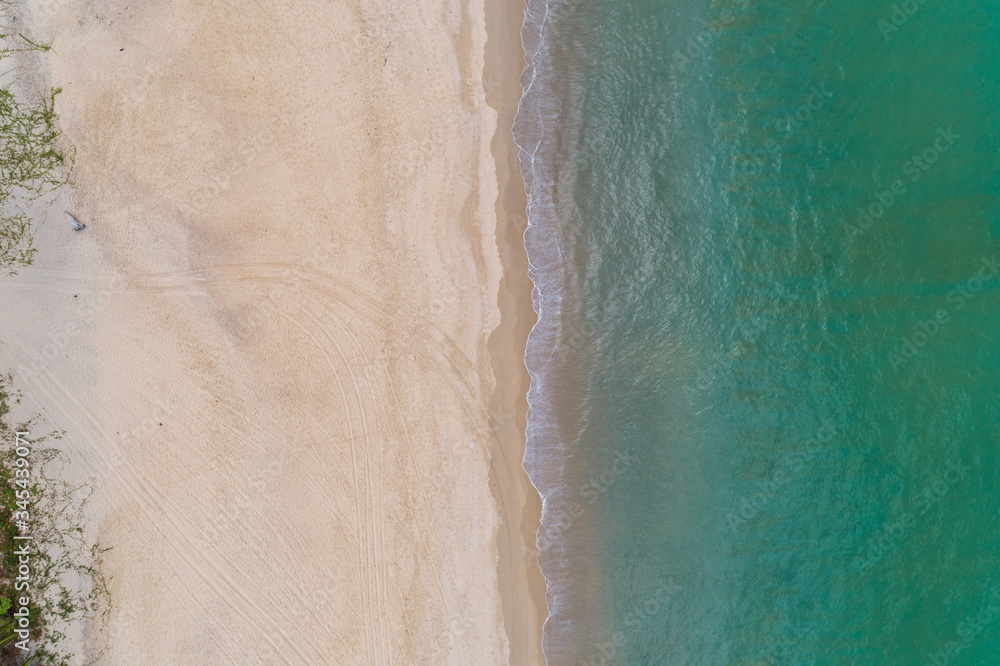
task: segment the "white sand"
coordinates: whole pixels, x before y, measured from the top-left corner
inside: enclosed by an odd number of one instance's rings
[[[73,191],[65,193],[39,234],[37,264],[0,285],[4,305],[0,353],[26,394],[25,410],[41,412],[47,424],[67,432],[65,447],[95,484],[94,529],[104,547],[113,607],[104,624],[89,627],[87,652],[103,664],[504,663],[508,650],[497,580],[498,505],[491,491],[491,451],[497,440],[487,407],[495,386],[486,341],[499,322],[495,166],[489,150],[497,115],[485,102],[482,80],[485,27],[482,2],[366,0],[362,2],[194,0],[28,0],[30,34],[53,42],[38,81],[64,89],[57,101],[66,145],[77,146]],[[60,213],[65,207],[88,225],[76,234]],[[28,369],[49,343],[54,354]]]

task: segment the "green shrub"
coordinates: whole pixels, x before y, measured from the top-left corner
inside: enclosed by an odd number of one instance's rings
[[[34,255],[32,219],[26,208],[40,198],[66,183],[68,175],[67,158],[58,146],[60,131],[56,123],[55,100],[61,89],[52,89],[33,100],[21,99],[8,87],[0,87],[0,271],[9,274],[16,272],[16,268],[31,264]],[[0,48],[0,61],[15,51],[47,50],[48,46],[34,42],[21,35],[0,34],[1,43],[9,44],[13,39],[14,45]]]

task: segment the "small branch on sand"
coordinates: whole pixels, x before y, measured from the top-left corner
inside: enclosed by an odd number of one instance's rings
[[[76,217],[67,211],[64,211],[66,215],[69,219],[72,225],[72,227],[75,231],[79,231],[84,229],[86,225],[78,220]]]

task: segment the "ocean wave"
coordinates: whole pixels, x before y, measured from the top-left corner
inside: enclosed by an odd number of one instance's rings
[[[527,0],[521,36],[527,64],[520,78],[523,92],[513,128],[528,200],[528,223],[524,238],[533,285],[532,302],[538,319],[528,338],[525,361],[530,378],[524,469],[543,500],[542,520],[538,535],[539,563],[546,580],[548,615],[543,632],[543,651],[550,664],[570,661],[572,646],[586,629],[578,622],[571,620],[573,571],[570,555],[575,552],[572,533],[566,529],[572,479],[568,466],[571,457],[574,426],[573,405],[560,404],[556,391],[570,371],[572,344],[567,347],[567,318],[573,309],[574,270],[566,232],[572,213],[572,201],[559,195],[572,189],[573,167],[562,141],[574,125],[571,90],[567,89],[564,70],[558,70],[552,47],[558,43],[559,29],[577,9],[579,1]]]

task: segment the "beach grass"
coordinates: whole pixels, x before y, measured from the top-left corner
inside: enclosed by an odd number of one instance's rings
[[[9,420],[10,406],[19,399],[8,390],[10,376],[0,379],[0,436],[4,443],[0,451],[0,666],[22,666],[32,662],[49,666],[66,666],[77,661],[61,648],[66,636],[62,630],[69,623],[92,617],[107,609],[107,587],[99,569],[101,553],[96,544],[89,541],[83,526],[84,510],[91,491],[88,486],[73,486],[48,471],[58,469],[63,460],[58,450],[45,444],[47,439],[60,437],[57,432],[42,438],[20,437],[18,433],[28,432],[37,425],[31,422],[12,425]],[[28,642],[16,631],[23,628],[24,607],[27,611]],[[18,459],[26,459],[31,470],[28,478],[17,472],[25,467]],[[30,573],[25,576],[22,563],[29,562]],[[25,447],[31,452],[23,456]]]
[[[30,99],[18,94],[8,85],[0,86],[0,270],[11,275],[19,267],[31,264],[35,251],[33,244],[33,216],[28,209],[37,201],[67,182],[69,160],[58,144],[60,131],[56,123],[55,100],[61,89],[55,88],[35,95]],[[17,52],[50,50],[50,45],[32,40],[20,33],[0,34],[0,62]]]
[[[30,664],[62,666],[78,662],[62,648],[67,624],[91,616],[106,608],[107,588],[99,571],[100,553],[96,545],[87,540],[82,514],[91,490],[86,486],[70,486],[58,473],[63,460],[59,451],[44,442],[60,437],[57,432],[37,439],[28,434],[36,423],[11,424],[9,416],[19,397],[10,391],[10,376],[0,378],[0,582],[0,666],[26,666]],[[36,201],[67,183],[69,160],[57,145],[60,134],[56,121],[55,101],[59,88],[28,98],[8,85],[0,87],[0,274],[10,275],[33,262],[34,225],[39,216],[30,210]],[[47,51],[51,47],[17,33],[0,34],[0,61],[22,51]]]

